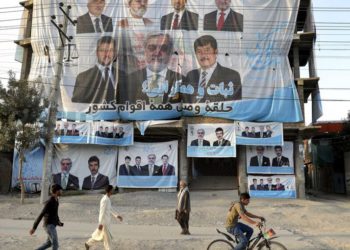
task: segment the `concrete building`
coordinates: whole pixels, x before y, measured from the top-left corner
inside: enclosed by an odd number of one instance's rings
[[[135,141],[147,142],[154,141],[161,141],[165,139],[175,139],[179,141],[179,178],[187,180],[190,184],[192,189],[237,189],[241,192],[247,191],[248,185],[247,181],[246,158],[246,146],[237,146],[237,158],[188,158],[186,154],[187,140],[187,124],[212,123],[233,123],[234,121],[216,118],[200,117],[183,117],[182,119],[170,124],[150,126],[146,131],[145,136],[141,136],[139,130],[135,127]],[[313,15],[311,7],[312,0],[301,0],[298,12],[296,27],[294,34],[293,42],[289,52],[289,61],[294,75],[295,83],[297,88],[304,118],[304,105],[310,96],[314,99],[318,88],[318,83],[319,79],[315,69],[315,60],[313,52],[314,43],[316,36],[316,30],[313,20]],[[310,138],[317,128],[308,126],[307,127],[304,121],[297,123],[288,123],[284,124],[284,140],[294,142],[294,159],[297,194],[298,198],[305,198],[304,157],[304,140]],[[21,78],[26,78],[29,74],[31,63],[32,50],[30,41],[31,33],[31,22],[33,5],[33,1],[29,0],[21,3],[28,13],[28,19],[24,34],[24,38],[15,42],[24,48]],[[301,79],[300,69],[308,64],[309,72],[309,76]],[[312,120],[317,120],[316,112]]]

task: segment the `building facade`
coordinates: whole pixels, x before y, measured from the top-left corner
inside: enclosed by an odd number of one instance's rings
[[[187,139],[189,131],[187,129],[189,124],[233,124],[234,120],[210,117],[195,117],[182,117],[175,121],[166,124],[150,125],[143,136],[137,126],[138,121],[134,123],[134,140],[137,142],[158,142],[166,140],[174,140],[178,141],[178,178],[186,180],[190,184],[192,189],[237,189],[241,192],[245,192],[249,190],[249,185],[247,169],[247,146],[243,145],[237,145],[236,150],[236,157],[226,158],[195,158],[187,156],[187,148],[188,144]],[[297,15],[293,40],[288,55],[289,63],[293,73],[295,85],[297,89],[302,113],[302,117],[304,117],[304,105],[310,96],[315,100],[318,90],[318,83],[319,79],[315,69],[315,59],[313,53],[314,43],[316,36],[316,29],[313,21],[312,6],[312,0],[300,0]],[[304,153],[304,140],[309,138],[316,129],[315,127],[306,127],[304,121],[293,123],[283,123],[283,129],[284,141],[293,143],[293,155],[295,183],[295,188],[298,198],[305,198],[305,190]],[[21,3],[28,13],[27,24],[24,34],[24,38],[15,42],[24,49],[21,76],[24,79],[29,77],[32,59],[31,26],[32,21],[33,1],[25,1]],[[309,72],[309,76],[305,78],[301,78],[300,73],[300,69],[308,64]],[[313,114],[313,120],[317,120],[317,109]]]

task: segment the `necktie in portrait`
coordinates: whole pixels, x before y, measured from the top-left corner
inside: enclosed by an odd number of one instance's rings
[[[225,20],[225,13],[222,11],[220,14],[220,15],[217,26],[217,30],[220,31],[221,31],[221,30],[223,27]]]
[[[175,30],[179,28],[179,15],[177,14],[175,14],[174,23],[173,21],[172,29]]]
[[[101,29],[100,24],[100,20],[101,19],[97,18],[95,20],[95,29],[96,33],[101,33],[102,32]]]

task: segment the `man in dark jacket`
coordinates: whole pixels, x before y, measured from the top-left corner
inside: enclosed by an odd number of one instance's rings
[[[183,103],[198,103],[213,102],[242,100],[242,88],[240,74],[234,70],[223,66],[217,61],[218,51],[218,45],[216,39],[210,35],[205,35],[196,39],[194,43],[194,49],[198,63],[201,67],[188,72],[183,81],[188,91],[181,91],[182,99]]]
[[[58,243],[58,239],[57,235],[56,226],[63,226],[63,224],[60,220],[58,214],[58,209],[59,205],[58,198],[62,193],[62,187],[57,184],[53,184],[51,188],[51,197],[46,203],[44,207],[39,215],[35,221],[32,228],[29,233],[33,235],[43,217],[44,217],[44,228],[48,236],[46,242],[40,247],[37,249],[45,249],[51,247],[55,250],[59,247]]]
[[[70,173],[70,171],[72,167],[72,161],[71,159],[67,157],[68,158],[62,158],[60,162],[61,168],[61,172],[53,175],[53,183],[61,185],[64,190],[75,190],[79,189],[79,178]]]
[[[92,33],[111,32],[113,31],[112,18],[102,14],[103,11],[105,6],[105,0],[88,0],[87,6],[89,11],[85,14],[77,18],[77,34],[82,33]]]
[[[180,189],[177,196],[178,200],[176,212],[176,219],[179,223],[182,229],[182,230],[181,234],[190,235],[189,228],[189,218],[191,210],[189,188],[188,190],[187,183],[183,180],[181,180],[179,186],[180,184]]]
[[[102,189],[106,186],[109,185],[109,180],[108,176],[102,175],[104,174],[99,173],[100,161],[98,157],[96,156],[91,156],[88,161],[88,164],[91,175],[85,177],[83,182],[82,189],[87,190],[97,190]]]

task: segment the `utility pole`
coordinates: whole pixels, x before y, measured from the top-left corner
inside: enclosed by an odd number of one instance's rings
[[[53,142],[54,130],[56,121],[57,109],[57,94],[60,87],[61,76],[63,69],[63,64],[65,45],[65,40],[71,41],[72,37],[69,37],[66,35],[67,31],[68,22],[71,22],[75,26],[75,22],[69,17],[71,7],[69,4],[64,11],[63,9],[64,4],[62,2],[58,4],[60,9],[64,15],[64,21],[63,25],[57,25],[54,20],[55,20],[55,16],[51,16],[51,22],[58,30],[61,40],[61,44],[57,50],[58,54],[56,61],[55,72],[53,83],[51,86],[49,100],[49,109],[47,129],[47,134],[45,140],[45,152],[42,175],[41,193],[40,202],[42,204],[47,201],[49,195],[49,191],[51,175],[51,170],[53,150]]]

